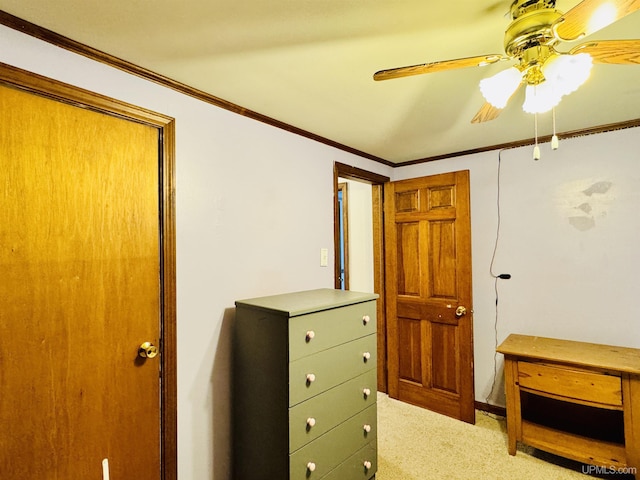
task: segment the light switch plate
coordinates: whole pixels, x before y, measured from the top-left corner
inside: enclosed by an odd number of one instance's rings
[[[320,255],[320,266],[323,267],[327,267],[328,265],[328,248],[321,248]]]

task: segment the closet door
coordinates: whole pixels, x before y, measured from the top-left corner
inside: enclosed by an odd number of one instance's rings
[[[153,346],[161,345],[161,270],[159,129],[4,86],[0,88],[0,274],[0,450],[0,470],[3,480],[44,479],[101,479],[161,478],[161,431],[160,356],[154,357]],[[138,352],[144,341],[150,344],[146,350]]]

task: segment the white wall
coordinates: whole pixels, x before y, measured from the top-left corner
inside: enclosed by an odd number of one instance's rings
[[[390,168],[226,111],[49,45],[0,25],[0,61],[176,118],[177,296],[178,326],[178,449],[179,477],[186,480],[229,480],[230,428],[229,330],[235,300],[260,295],[333,286],[333,267],[320,267],[320,248],[327,247],[331,253],[328,265],[333,265],[333,162],[337,161],[388,176]]]
[[[552,151],[547,144],[542,146],[542,160],[532,161],[532,146],[502,151],[500,174],[500,232],[493,274],[511,273],[512,279],[498,281],[497,341],[501,342],[510,332],[640,348],[640,305],[635,301],[639,291],[640,251],[640,127],[561,141],[558,151]],[[395,169],[393,176],[395,180],[465,169],[470,169],[471,195],[476,399],[484,402],[489,395],[493,381],[496,316],[495,281],[489,271],[497,231],[498,155],[496,151]],[[502,374],[502,356],[498,355],[498,383],[489,402],[504,405]]]

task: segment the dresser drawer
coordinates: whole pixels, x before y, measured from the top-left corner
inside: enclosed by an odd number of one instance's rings
[[[289,324],[289,348],[290,362],[297,359],[376,332],[376,301],[371,301],[299,316],[291,318]]]
[[[350,457],[354,451],[357,451],[376,438],[377,423],[376,405],[373,405],[297,451],[290,455],[290,480],[309,480],[320,479]],[[372,427],[369,432],[365,431],[364,425]]]
[[[289,407],[293,406],[365,372],[376,368],[377,360],[376,349],[377,341],[376,334],[364,337],[289,363]],[[375,389],[370,393],[375,396]]]
[[[526,362],[518,361],[518,382],[521,388],[526,388],[569,398],[615,406],[622,406],[622,389],[620,377],[566,367],[552,366],[534,362]]]
[[[319,437],[339,424],[366,408],[376,403],[377,370],[373,369],[364,374],[337,386],[325,392],[295,406],[289,410],[289,430],[290,452],[295,451],[311,441]],[[363,392],[367,388],[372,394],[365,397]]]
[[[377,448],[375,440],[368,444],[324,477],[321,480],[368,480],[373,477],[377,471]]]

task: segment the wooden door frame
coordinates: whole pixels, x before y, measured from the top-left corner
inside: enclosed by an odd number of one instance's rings
[[[349,290],[349,246],[348,203],[348,184],[344,182],[338,184],[338,191],[342,193],[342,206],[341,210],[342,214],[340,216],[340,208],[339,206],[338,217],[341,221],[342,225],[342,240],[340,243],[340,233],[339,236],[338,248],[336,251],[336,255],[338,258],[338,278],[344,276],[338,284],[338,288],[341,288],[343,282],[344,284],[345,290]],[[342,253],[343,259],[340,258],[340,253]],[[340,260],[344,260],[341,264]]]
[[[160,245],[161,302],[160,311],[161,353],[160,357],[161,365],[161,470],[162,480],[177,480],[177,370],[176,327],[176,264],[175,239],[175,123],[173,118],[138,107],[2,63],[0,63],[0,84],[82,108],[128,120],[156,128],[159,134],[159,148],[161,165],[159,190],[160,196]]]
[[[341,163],[335,161],[334,166],[334,253],[334,285],[336,289],[340,289],[340,260],[337,253],[340,247],[338,192],[338,177],[370,184],[372,188],[373,234],[374,292],[380,295],[377,304],[377,347],[378,363],[377,367],[378,391],[387,392],[387,361],[385,285],[384,260],[383,184],[390,181],[389,177],[381,175]]]

